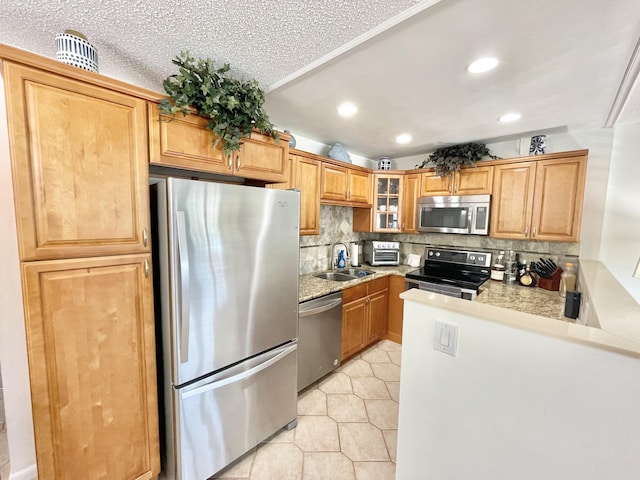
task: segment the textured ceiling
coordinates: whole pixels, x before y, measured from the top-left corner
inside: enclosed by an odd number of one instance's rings
[[[537,0],[533,2],[506,0],[327,0],[312,2],[252,0],[224,1],[73,0],[1,0],[0,5],[0,42],[55,58],[54,36],[68,28],[83,32],[99,52],[100,73],[160,92],[162,79],[176,71],[170,60],[181,50],[188,49],[197,57],[211,57],[219,64],[228,62],[239,76],[257,79],[267,92],[266,110],[278,127],[325,144],[341,141],[350,152],[374,159],[385,154],[394,158],[423,153],[445,144],[511,138],[538,133],[598,128],[620,122],[640,121],[640,103],[636,78],[640,63],[637,46],[640,35],[640,0]],[[501,60],[497,70],[474,77],[465,71],[466,64],[483,55],[495,55]],[[349,99],[359,106],[359,114],[347,121],[336,116],[337,102]],[[523,118],[514,124],[499,124],[496,120],[500,114],[516,110]],[[396,134],[409,132],[415,140],[405,147],[394,143]]]
[[[98,49],[100,73],[157,91],[162,91],[162,79],[176,71],[170,60],[182,50],[188,49],[197,57],[209,57],[221,65],[227,61],[238,75],[258,80],[264,89],[420,2],[413,0],[361,0],[353,1],[327,0],[310,2],[274,0],[174,0],[170,1],[146,0],[90,0],[80,1],[58,0],[1,0],[0,5],[0,42],[55,58],[55,35],[69,28],[81,32]]]

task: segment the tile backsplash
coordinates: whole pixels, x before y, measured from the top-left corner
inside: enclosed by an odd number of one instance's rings
[[[398,241],[401,245],[401,263],[406,264],[409,254],[423,255],[426,246],[435,246],[471,250],[488,251],[496,255],[502,250],[506,251],[511,250],[521,254],[528,262],[535,261],[540,257],[550,258],[561,266],[568,261],[577,264],[581,246],[577,243],[496,239],[487,236],[444,234],[387,234],[352,232],[352,209],[348,207],[321,205],[320,235],[312,236],[304,236],[300,238],[300,274],[330,269],[330,247],[337,242],[349,243],[358,241],[377,240]]]

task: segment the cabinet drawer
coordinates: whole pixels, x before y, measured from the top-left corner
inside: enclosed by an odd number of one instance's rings
[[[368,288],[368,284],[371,282],[366,282],[343,290],[343,305],[362,298],[367,296]]]
[[[367,294],[370,295],[378,292],[388,288],[389,277],[386,276],[381,278],[367,282],[366,284],[368,287]]]

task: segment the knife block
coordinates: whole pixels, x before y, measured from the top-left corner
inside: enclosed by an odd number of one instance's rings
[[[559,291],[561,276],[563,270],[559,268],[555,268],[557,269],[552,273],[551,278],[539,277],[538,282],[538,286],[543,289],[551,291]]]

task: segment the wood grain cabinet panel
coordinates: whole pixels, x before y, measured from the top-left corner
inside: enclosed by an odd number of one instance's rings
[[[383,338],[387,332],[388,316],[388,307],[389,303],[388,290],[386,289],[371,295],[367,299],[368,306],[367,329],[367,344],[371,344]]]
[[[142,100],[31,68],[4,62],[4,72],[7,94],[9,128],[21,259],[28,260],[77,257],[149,251],[148,236],[149,227],[146,105]]]
[[[523,162],[496,166],[494,173],[494,182],[490,216],[491,216],[490,234],[492,237],[522,239],[529,238],[529,227],[533,205],[536,162]]]
[[[398,343],[402,343],[403,317],[403,311],[404,301],[399,297],[400,293],[406,291],[406,282],[405,277],[397,275],[390,276],[389,285],[389,314],[386,338]]]
[[[341,359],[345,360],[380,339],[385,337],[387,330],[389,303],[388,291],[389,283],[388,276],[378,279],[369,281],[343,290],[342,331],[342,342]]]
[[[531,238],[536,240],[577,242],[579,238],[586,172],[586,156],[577,158],[537,161],[534,200],[531,224]]]
[[[282,183],[275,183],[267,185],[267,188],[280,189],[298,189],[300,192],[300,235],[318,235],[320,232],[320,178],[321,174],[320,169],[320,161],[300,155],[290,153],[287,169],[287,181]]]
[[[492,194],[494,166],[487,166],[483,167],[477,166],[460,169],[459,173],[455,171],[453,193],[456,195],[471,195]]]
[[[152,284],[149,272],[149,254],[23,263],[23,275],[26,294],[26,325],[38,470],[40,480],[73,480],[82,478],[131,480],[151,479],[159,473],[159,457]]]
[[[401,211],[402,227],[402,233],[417,233],[417,199],[419,195],[421,183],[421,174],[406,174],[403,179],[402,186],[402,207]]]
[[[545,160],[516,163],[495,166],[490,236],[500,238],[527,239],[545,241],[558,241],[577,242],[579,238],[585,182],[587,155],[583,154]]]
[[[224,155],[221,142],[213,147],[213,133],[207,129],[208,119],[195,115],[183,116],[179,114],[174,117],[160,115],[155,102],[148,102],[148,124],[150,143],[150,164],[160,165],[218,174],[237,176],[268,182],[285,182],[287,178],[288,148],[289,135],[282,134],[279,141],[258,132],[252,132],[251,136],[242,139],[240,149],[229,156]]]
[[[434,170],[430,172],[421,173],[421,185],[420,196],[439,196],[450,195],[452,194],[451,187],[451,176],[437,176]]]
[[[342,314],[342,338],[341,359],[343,360],[364,349],[367,344],[367,339],[366,335],[368,306],[365,297],[347,304],[343,305]]]
[[[364,205],[371,206],[371,174],[367,172],[348,168],[331,164],[326,162],[322,162],[321,167],[321,201],[325,203],[343,205],[360,206]]]
[[[422,176],[421,196],[473,195],[484,194],[491,194],[492,190],[493,166],[488,166],[480,167],[476,166],[463,168],[446,176],[437,176],[434,171],[423,173]]]
[[[310,159],[303,157],[298,157],[296,164],[296,188],[300,189],[301,198],[300,211],[300,235],[318,235],[320,231],[320,161]]]
[[[159,165],[216,173],[231,174],[231,163],[228,158],[224,156],[221,143],[213,147],[211,130],[206,129],[208,122],[205,118],[194,115],[183,116],[180,114],[173,118],[166,116],[160,116],[156,103],[148,102],[148,117],[150,142],[150,164]]]
[[[235,155],[234,175],[271,182],[282,182],[286,180],[288,156],[288,138],[282,138],[278,141],[254,131],[249,138],[242,138],[240,149]]]
[[[348,181],[348,171],[346,167],[337,166],[323,162],[321,168],[321,199],[328,200],[347,201],[349,184]]]
[[[349,170],[349,190],[348,201],[354,204],[371,204],[371,193],[372,183],[371,177],[370,173],[353,170]]]

